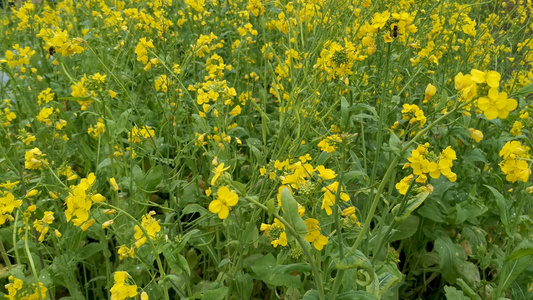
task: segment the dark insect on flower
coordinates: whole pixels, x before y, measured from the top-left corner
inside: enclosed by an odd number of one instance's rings
[[[49,55],[52,56],[56,53],[54,46],[50,46],[48,50]]]
[[[392,37],[396,38],[398,35],[398,26],[396,25],[393,27],[392,34],[391,33]]]

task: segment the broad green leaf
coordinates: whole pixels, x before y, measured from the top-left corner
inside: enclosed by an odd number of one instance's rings
[[[250,296],[252,293],[253,288],[254,284],[252,276],[249,274],[247,274],[240,272],[238,274],[237,272],[235,283],[237,287],[237,290],[240,291],[240,299],[250,299]]]
[[[449,286],[445,286],[444,288],[445,294],[447,300],[470,300],[470,298],[464,295],[463,292],[453,287]]]
[[[314,290],[310,290],[306,292],[303,297],[302,300],[320,300],[318,291]]]
[[[481,300],[481,297],[466,283],[463,279],[459,278],[456,283],[460,286],[464,293],[473,300]]]
[[[506,257],[505,261],[513,261],[521,258],[526,256],[533,255],[533,243],[529,242],[524,242],[526,243],[522,243],[507,257]]]
[[[291,193],[287,188],[283,188],[281,195],[281,201],[284,214],[283,213],[283,218],[290,224],[291,224],[301,238],[305,238],[307,234],[307,227],[305,223],[298,213],[298,206],[297,202],[294,198]],[[287,233],[290,234],[290,231]]]
[[[512,97],[525,97],[533,93],[533,83],[531,83],[526,86],[520,89],[512,94]]]
[[[406,219],[412,212],[422,204],[429,195],[429,194],[430,193],[427,191],[420,193],[414,197],[415,198],[409,200],[401,212],[399,210],[401,207],[401,203],[397,204],[392,210],[392,213],[395,214],[395,221],[399,222]]]
[[[178,249],[171,246],[173,245],[169,243],[163,247],[163,254],[165,258],[165,262],[169,265],[172,271],[176,274],[181,274],[185,270],[190,276],[190,271],[188,266],[187,259],[179,253],[181,251],[175,251]]]
[[[99,243],[91,243],[86,245],[80,250],[76,253],[76,258],[81,260],[81,261],[85,260],[90,257],[104,249],[103,245]]]
[[[479,148],[475,148],[475,149],[465,154],[462,158],[465,163],[471,164],[475,162],[482,162],[486,163],[486,158],[483,152]]]
[[[400,145],[401,141],[400,140],[395,133],[391,130],[389,132],[389,145],[391,150],[394,154],[399,155],[400,153]]]
[[[225,299],[229,289],[229,288],[225,286],[216,289],[205,292],[204,293],[201,299],[204,300],[220,300]]]
[[[349,112],[349,105],[345,97],[342,97],[341,100],[341,106],[340,110],[341,116],[341,122],[340,124],[342,129],[343,129],[347,128],[348,124]]]
[[[417,232],[419,224],[419,219],[417,216],[411,215],[406,218],[406,219],[399,223],[398,227],[396,229],[392,234],[389,240],[389,242],[391,242],[405,239],[409,237],[410,237]]]
[[[335,297],[335,300],[377,300],[377,298],[373,295],[365,291],[348,291],[350,292],[345,292],[340,294]]]
[[[441,209],[438,208],[435,204],[431,203],[425,203],[421,208],[417,210],[417,213],[425,218],[432,220],[438,223],[442,223],[446,222],[446,217],[441,213]]]
[[[492,187],[488,185],[484,185],[495,195],[496,204],[500,212],[500,217],[502,222],[505,226],[507,229],[508,223],[508,211],[509,209],[506,200],[502,194]]]
[[[336,263],[336,268],[340,270],[357,269],[357,274],[355,280],[359,285],[365,286],[369,285],[373,281],[374,277],[374,271],[371,263],[369,259],[360,251],[356,250],[354,254],[349,256],[345,257]]]
[[[334,300],[377,300],[377,298],[373,295],[367,292],[363,291],[348,291],[350,292],[345,292],[337,295]],[[311,290],[307,292],[306,293],[302,299],[303,300],[319,300],[319,295],[317,291],[315,290]]]
[[[267,284],[274,286],[297,287],[301,287],[301,282],[299,274],[303,272],[309,272],[310,268],[307,264],[300,263],[285,265],[277,265],[276,260],[273,255],[269,253],[269,254],[255,261],[251,264],[251,268],[256,275],[257,278],[263,281]]]
[[[501,270],[498,274],[498,283],[496,288],[493,294],[494,298],[497,298],[505,296],[505,292],[518,276],[524,272],[531,264],[533,260],[531,256],[526,256],[519,259],[514,260],[510,261],[504,261],[503,266]]]
[[[440,237],[435,240],[434,247],[435,251],[439,253],[439,262],[441,273],[446,281],[452,284],[455,284],[456,280],[461,277],[462,271],[460,267],[465,259],[464,252],[461,246],[457,244],[453,243],[449,237]]]
[[[163,174],[161,165],[156,165],[158,166],[153,167],[148,171],[144,177],[143,182],[143,188],[147,191],[154,191],[156,186],[162,181],[162,178]]]
[[[351,171],[344,173],[343,178],[344,185],[345,184],[349,183],[353,180],[359,177],[363,178],[363,177],[367,174],[361,171],[353,170],[355,171]]]
[[[379,295],[383,295],[385,293],[394,286],[398,284],[403,278],[403,274],[399,270],[396,264],[391,263],[387,263],[379,268],[378,275],[377,273],[379,284]]]

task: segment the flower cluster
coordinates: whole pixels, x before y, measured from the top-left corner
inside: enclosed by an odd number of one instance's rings
[[[510,141],[504,145],[499,153],[503,160],[499,165],[503,173],[506,174],[506,180],[514,183],[518,180],[526,183],[531,173],[531,169],[530,169],[527,161],[530,157],[529,152],[530,148],[522,144],[518,141]]]
[[[11,214],[15,208],[17,208],[21,206],[23,201],[21,200],[16,200],[13,194],[6,191],[4,191],[4,192],[0,194],[0,225],[2,225],[8,220],[13,221],[14,219],[12,215]]]
[[[423,184],[427,183],[428,175],[432,178],[435,179],[439,178],[441,174],[448,178],[451,182],[455,182],[457,179],[457,175],[450,170],[453,165],[453,161],[457,159],[455,151],[449,146],[441,152],[439,156],[436,156],[432,151],[428,151],[429,143],[422,145],[420,145],[410,153],[412,154],[408,159],[409,162],[404,165],[404,168],[411,167],[413,171],[413,174],[418,175],[416,182]],[[413,175],[409,175],[396,184],[396,187],[401,195],[406,193],[413,178]]]
[[[115,282],[110,291],[112,300],[123,300],[129,298],[134,297],[138,294],[136,285],[129,285],[125,282],[131,277],[128,273],[124,271],[117,271],[114,275],[114,280]]]
[[[81,229],[85,231],[94,224],[95,220],[93,219],[89,219],[89,212],[93,202],[101,202],[105,201],[105,197],[98,193],[91,192],[91,190],[96,178],[94,173],[90,173],[86,178],[82,179],[78,185],[70,187],[71,191],[64,201],[67,206],[65,213],[68,223],[72,218],[72,223],[76,226],[81,226]]]
[[[342,224],[344,228],[351,228],[355,227],[359,228],[361,227],[361,223],[357,220],[356,212],[356,208],[354,206],[350,206],[341,211],[341,215],[343,218]]]
[[[43,166],[47,166],[48,165],[48,161],[42,157],[46,155],[42,153],[40,149],[36,147],[30,150],[26,151],[25,156],[25,168],[28,169],[41,170]]]
[[[320,251],[328,242],[329,241],[327,237],[321,234],[321,229],[319,226],[319,221],[313,218],[309,218],[305,220],[304,221],[307,227],[308,232],[305,238],[305,241],[312,243],[315,248]]]
[[[335,198],[338,188],[339,183],[336,181],[325,187],[323,187],[321,191],[324,192],[324,197],[322,203],[321,209],[325,210],[328,216],[332,214],[332,210],[331,208],[335,203]],[[341,192],[340,195],[340,200],[347,201],[351,200],[350,199],[349,195],[343,192]],[[342,191],[342,187],[341,190]]]
[[[104,120],[101,118],[99,118],[95,126],[91,125],[90,126],[88,129],[88,134],[95,138],[97,138],[102,134],[105,132],[105,127]]]
[[[145,66],[144,70],[146,71],[150,69],[151,69],[152,64],[156,65],[159,61],[155,58],[154,58],[149,61],[148,53],[148,49],[155,49],[155,45],[154,47],[152,40],[147,41],[146,38],[141,38],[135,49],[135,53],[137,56],[137,61],[141,62],[146,65]]]
[[[143,140],[141,139],[146,139],[155,137],[155,132],[152,128],[148,126],[144,126],[140,129],[136,126],[135,125],[129,133],[128,131],[128,141],[131,142],[135,143],[139,143]]]
[[[470,74],[464,75],[460,73],[455,76],[455,88],[460,92],[462,101],[469,101],[478,95],[478,89],[482,91],[488,91],[486,95],[477,99],[476,104],[477,108],[482,111],[485,116],[489,121],[497,118],[504,119],[508,116],[510,111],[515,110],[518,104],[516,100],[507,98],[507,93],[503,92],[499,93],[498,88],[500,84],[501,75],[495,71],[481,71],[476,69],[472,69]],[[486,84],[486,86],[478,87],[478,84]]]
[[[336,42],[328,41],[324,44],[319,57],[314,67],[325,72],[327,74],[325,79],[328,81],[332,79],[339,79],[343,80],[347,78],[346,76],[353,74],[352,68],[355,60],[360,60],[358,61],[364,60],[366,56],[361,55],[353,43],[345,39],[344,42],[344,46]]]
[[[26,286],[23,280],[17,278],[11,275],[8,279],[9,279],[9,283],[5,285],[7,291],[7,295],[3,296],[9,300],[29,300],[46,299],[46,293],[48,290],[43,284],[43,283],[39,281],[37,286],[35,283],[30,286]]]
[[[40,220],[35,220],[33,225],[36,231],[40,233],[39,238],[38,236],[38,241],[41,242],[43,241],[45,236],[48,232],[50,228],[49,226],[54,220],[54,212],[50,211],[45,211],[44,214],[43,218]]]
[[[149,237],[154,241],[156,237],[156,234],[161,230],[161,226],[160,226],[158,221],[152,217],[156,214],[155,211],[151,211],[142,217],[141,225],[146,231]],[[135,244],[136,248],[140,248],[140,247],[147,242],[147,238],[144,234],[142,229],[137,225],[134,226],[135,232],[134,237],[136,240]]]
[[[0,112],[0,125],[4,127],[6,127],[10,125],[13,120],[17,117],[15,113],[11,111],[7,106],[3,111],[1,109]]]
[[[42,38],[45,42],[44,48],[49,54],[59,53],[63,56],[67,56],[75,54],[81,54],[85,49],[80,45],[85,43],[84,39],[78,38],[69,38],[68,30],[53,30],[49,29],[41,28],[40,32],[35,37]],[[50,50],[52,47],[53,51]]]
[[[285,226],[279,219],[275,218],[273,224],[268,224],[262,223],[260,229],[261,231],[265,231],[266,235],[270,238],[272,239],[271,243],[275,248],[279,245],[283,246],[287,246],[287,238],[285,230]]]
[[[323,151],[330,153],[334,153],[337,148],[337,144],[342,142],[342,139],[336,134],[334,134],[323,139],[318,143],[318,147]]]
[[[423,111],[417,105],[413,104],[404,104],[403,106],[403,110],[401,111],[403,120],[409,120],[409,124],[413,124],[418,123],[418,126],[421,127],[426,123],[426,118]]]
[[[18,45],[20,44],[15,44],[13,47],[13,51],[9,50],[5,51],[5,57],[7,61],[7,65],[12,68],[19,67],[22,73],[26,72],[26,66],[30,64],[30,58],[35,54],[35,50],[31,50],[31,48],[27,47],[23,48]]]

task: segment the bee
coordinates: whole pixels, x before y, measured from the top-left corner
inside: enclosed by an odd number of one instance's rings
[[[50,46],[48,50],[48,53],[51,57],[52,56],[56,53],[54,46]]]
[[[398,35],[398,26],[396,25],[394,25],[391,35],[392,37],[396,38]]]

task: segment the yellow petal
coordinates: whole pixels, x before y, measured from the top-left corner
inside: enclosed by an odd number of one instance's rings
[[[223,206],[224,206],[222,202],[218,200],[213,200],[209,205],[209,211],[213,212],[211,213],[216,213],[220,212]]]
[[[486,72],[481,71],[476,69],[473,69],[471,70],[472,80],[477,83],[481,83],[485,82],[485,78]]]
[[[222,219],[226,219],[229,214],[229,208],[226,206],[222,206],[219,212],[218,213],[219,218]]]
[[[499,82],[501,78],[501,76],[498,72],[494,71],[489,71],[486,77],[486,81],[487,83],[490,87],[495,88],[499,87]]]

